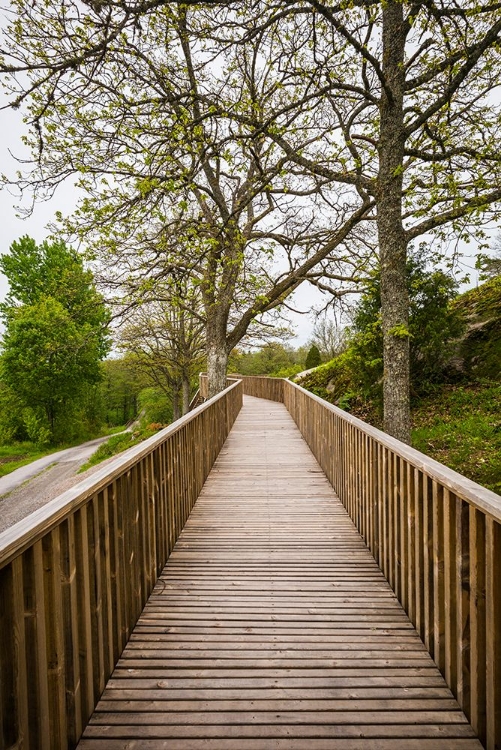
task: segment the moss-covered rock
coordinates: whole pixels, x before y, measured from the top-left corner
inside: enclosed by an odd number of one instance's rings
[[[471,290],[462,295],[455,301],[455,305],[464,314],[467,326],[465,334],[458,345],[457,354],[452,364],[460,371],[463,377],[469,381],[485,378],[490,379],[499,379],[501,371],[501,276],[498,276]]]

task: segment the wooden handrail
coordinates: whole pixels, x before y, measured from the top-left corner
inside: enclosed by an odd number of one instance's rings
[[[501,749],[501,497],[443,465],[285,379],[282,383],[284,403],[405,609],[477,734],[488,750]],[[277,378],[261,378],[256,392],[255,378],[242,377],[244,393],[277,400]]]
[[[280,402],[284,401],[284,379],[280,378],[272,378],[264,376],[244,376],[237,373],[232,373],[227,375],[227,385],[241,379],[244,389],[244,394],[252,396]],[[206,373],[200,373],[199,380],[199,386],[201,397],[207,397],[208,391],[208,382]]]
[[[75,746],[122,651],[240,409],[242,401],[242,384],[238,382],[139,446],[130,449],[107,466],[0,535],[0,750],[13,749],[64,750]]]

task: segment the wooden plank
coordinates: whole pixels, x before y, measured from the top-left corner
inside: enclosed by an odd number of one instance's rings
[[[65,747],[66,739],[68,735],[67,726],[65,676],[64,627],[61,582],[61,556],[59,527],[42,539],[46,612],[46,642],[48,674],[48,692],[50,731],[51,741],[58,747]]]
[[[107,686],[79,747],[109,750],[115,741],[131,747],[168,747],[201,746],[239,750],[262,739],[266,748],[315,747],[310,743],[323,742],[326,749],[345,742],[382,743],[379,747],[419,748],[480,750],[479,742],[364,543],[284,408],[278,403],[248,399],[200,495]],[[402,564],[409,554],[401,503],[408,481],[393,453],[387,454],[381,523],[392,534],[383,545],[383,557],[397,582],[403,578]],[[341,480],[355,493],[361,492],[360,476],[345,466]],[[174,492],[172,500],[178,522],[190,508],[186,496]],[[352,430],[345,433],[356,454],[366,455],[364,445]],[[174,477],[181,471],[178,448],[170,450],[169,465]],[[329,450],[320,436],[313,436],[324,464],[330,464]],[[358,521],[365,529],[367,508],[363,504]],[[395,560],[395,542],[399,546],[400,564]],[[189,450],[189,440],[179,448]]]
[[[470,637],[471,641],[470,668],[471,723],[479,739],[484,743],[486,738],[486,670],[487,666],[486,635],[486,554],[485,515],[470,506],[469,533],[470,549]]]
[[[486,650],[489,655],[486,667],[486,691],[487,713],[486,742],[487,750],[498,750],[501,745],[501,702],[498,698],[501,694],[501,598],[499,594],[501,583],[501,525],[492,519],[486,518]]]

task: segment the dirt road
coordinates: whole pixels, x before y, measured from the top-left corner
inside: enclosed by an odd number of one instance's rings
[[[99,467],[93,467],[82,474],[77,473],[79,468],[87,461],[101,443],[106,441],[109,437],[102,437],[72,448],[66,449],[37,460],[23,467],[0,479],[0,532],[11,526],[61,493],[91,474]]]

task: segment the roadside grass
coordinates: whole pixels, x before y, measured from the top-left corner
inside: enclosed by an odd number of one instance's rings
[[[32,462],[38,459],[67,448],[72,447],[86,441],[79,441],[62,445],[54,446],[47,448],[43,448],[29,441],[18,442],[7,445],[0,445],[0,477],[7,475],[15,470]],[[120,426],[104,429],[99,434],[88,438],[88,440],[108,435],[113,435],[118,432],[123,432],[126,426]]]
[[[60,449],[55,447],[51,450],[42,449],[31,442],[23,442],[0,446],[0,478],[23,466]]]
[[[146,426],[139,427],[132,432],[124,432],[114,435],[107,441],[101,444],[95,452],[86,463],[81,466],[78,473],[81,473],[105,460],[114,456],[152,436],[167,425],[157,423],[153,423]]]
[[[489,381],[465,385],[444,385],[433,394],[422,400],[413,411],[413,424],[412,443],[415,448],[452,468],[460,473],[501,495],[501,384]]]

